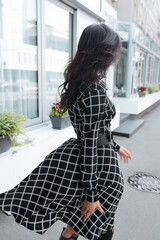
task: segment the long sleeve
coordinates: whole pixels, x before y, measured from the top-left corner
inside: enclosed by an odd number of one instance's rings
[[[105,106],[106,93],[100,91],[96,89],[91,90],[84,99],[83,102],[84,107],[82,115],[82,123],[83,127],[82,134],[82,147],[81,151],[82,161],[81,165],[82,181],[83,185],[86,190],[85,199],[90,202],[95,202],[98,200],[97,181],[97,142],[100,128],[100,124],[101,118],[104,112]]]
[[[120,148],[120,145],[115,141],[115,139],[112,137],[112,141],[114,146],[114,149],[116,152],[118,152]],[[113,136],[113,135],[112,135]]]

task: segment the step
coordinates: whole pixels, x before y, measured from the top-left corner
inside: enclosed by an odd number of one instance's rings
[[[130,114],[120,113],[120,124],[121,124],[130,118]]]
[[[138,129],[144,125],[144,120],[142,119],[137,119],[131,120],[133,119],[129,119],[124,122],[117,128],[112,131],[113,135],[128,137],[128,138],[132,136]]]

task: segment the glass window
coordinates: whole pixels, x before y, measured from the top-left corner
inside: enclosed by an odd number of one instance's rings
[[[146,85],[149,85],[150,83],[150,79],[151,71],[150,73],[151,63],[151,56],[148,56],[148,60],[147,73],[147,78]]]
[[[3,112],[5,110],[9,110],[20,111],[31,119],[39,117],[38,100],[38,85],[37,62],[37,15],[36,8],[37,4],[36,0],[2,0],[0,7],[0,112]]]
[[[158,70],[159,72],[158,67],[159,69],[158,64],[158,60],[150,56],[148,56],[149,60],[148,58],[148,65],[147,80],[147,85],[157,85],[158,83]]]
[[[72,14],[66,10],[54,4],[48,0],[45,0],[45,31],[46,35],[45,37],[46,43],[45,56],[46,80],[44,93],[45,99],[44,98],[45,104],[45,116],[48,116],[51,108],[52,103],[59,100],[59,95],[57,89],[58,87],[64,80],[63,74],[65,66],[68,61],[72,56]]]
[[[148,79],[147,84],[152,85],[153,85],[153,74],[154,62],[153,57],[150,56],[149,59],[148,72]]]
[[[138,88],[142,86],[145,86],[145,80],[144,75],[145,71],[146,59],[146,54],[144,52],[143,53],[139,47],[135,46],[133,50],[133,54],[134,53],[132,61],[133,63],[132,68],[133,66],[132,76],[131,93],[132,94],[134,94],[138,92]]]
[[[115,68],[114,77],[113,96],[116,97],[126,97],[128,76],[128,62],[129,44],[131,28],[131,24],[125,24],[117,21],[116,30],[121,38],[122,43],[122,47],[120,59],[118,63]]]
[[[126,95],[126,89],[127,67],[128,49],[128,42],[124,41],[122,41],[122,49],[120,59],[118,63],[115,68],[114,81],[113,92],[113,96],[116,97],[125,97]]]
[[[156,58],[154,62],[153,76],[153,83],[154,85],[158,85],[158,61]]]

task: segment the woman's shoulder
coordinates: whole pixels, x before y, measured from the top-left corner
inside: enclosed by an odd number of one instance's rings
[[[94,96],[94,97],[96,96],[98,97],[99,95],[103,95],[105,94],[106,96],[106,90],[108,89],[106,84],[102,79],[101,81],[94,83],[94,85],[92,87],[88,86],[86,90],[85,91],[85,92],[80,91],[79,99],[84,99]]]
[[[96,87],[102,91],[105,91],[105,93],[108,88],[107,85],[104,80],[100,80],[100,81],[96,83]]]
[[[107,88],[108,90],[107,84],[103,81],[105,80],[101,80],[99,81],[94,83],[94,84],[91,89],[91,87],[88,87],[89,92],[90,91],[99,90],[101,92],[106,92]]]
[[[107,87],[105,83],[101,81],[102,82],[97,82],[91,87],[87,87],[86,91],[84,92],[80,92],[80,94],[78,98],[78,101],[80,105],[82,108],[86,106],[86,105],[90,105],[92,103],[105,103],[107,95],[106,91]]]

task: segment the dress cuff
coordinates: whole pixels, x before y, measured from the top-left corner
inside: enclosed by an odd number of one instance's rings
[[[89,190],[88,188],[86,191],[85,197],[86,201],[90,202],[94,202],[98,201],[99,197],[98,198],[98,193],[97,189]]]
[[[114,147],[116,152],[118,152],[120,148],[120,145],[116,143]]]

